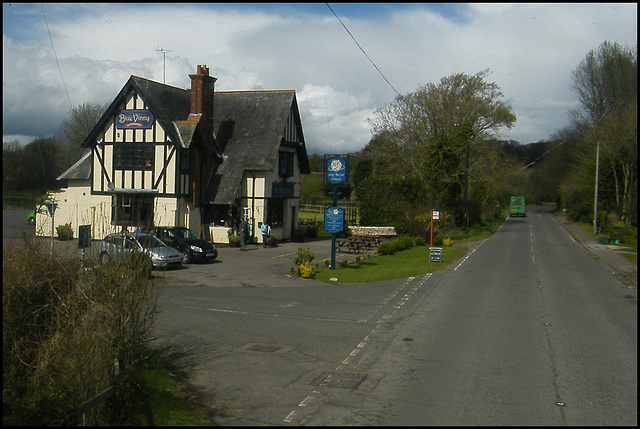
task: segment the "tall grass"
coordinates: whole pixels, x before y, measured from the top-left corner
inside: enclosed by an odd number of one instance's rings
[[[111,385],[116,386],[115,395],[105,403],[86,415],[86,424],[122,424],[128,421],[129,404],[134,399],[135,385],[134,371],[143,354],[147,334],[156,313],[156,303],[159,291],[155,283],[149,280],[148,261],[132,260],[107,266],[97,266],[81,274],[78,261],[53,257],[35,243],[23,241],[5,245],[3,249],[3,423],[17,425],[73,425],[78,423],[77,407]],[[119,373],[115,374],[116,360]]]

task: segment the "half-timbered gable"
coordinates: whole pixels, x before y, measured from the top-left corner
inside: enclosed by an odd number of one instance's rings
[[[132,76],[115,99],[92,132],[85,141],[85,146],[93,149],[94,173],[92,183],[92,193],[108,195],[131,192],[175,197],[187,194],[188,171],[179,164],[190,141],[184,142],[175,121],[189,118],[190,95],[189,91],[174,88],[137,77]],[[168,105],[160,104],[168,101]]]

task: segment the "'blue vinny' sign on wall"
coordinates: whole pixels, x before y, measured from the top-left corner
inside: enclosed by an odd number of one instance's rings
[[[147,129],[152,127],[153,121],[153,114],[148,110],[121,110],[116,117],[116,125],[118,129],[126,129],[130,128]]]

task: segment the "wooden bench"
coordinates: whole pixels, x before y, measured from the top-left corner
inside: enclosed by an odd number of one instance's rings
[[[345,238],[336,238],[336,250],[340,252],[344,249],[349,253],[360,253],[360,250],[369,250],[376,249],[380,242],[380,236],[352,236]]]
[[[363,247],[369,250],[377,248],[380,242],[380,237],[373,235],[365,235],[361,236],[351,236],[352,240],[358,243]]]
[[[347,238],[340,238],[336,239],[336,248],[340,253],[344,247],[348,253],[359,253],[361,244],[358,240],[354,240],[351,236]]]

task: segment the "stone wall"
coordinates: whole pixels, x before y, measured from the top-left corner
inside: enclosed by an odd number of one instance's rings
[[[394,227],[386,227],[364,226],[349,226],[349,230],[351,231],[352,235],[361,236],[378,236],[387,237],[396,236],[397,234]]]

